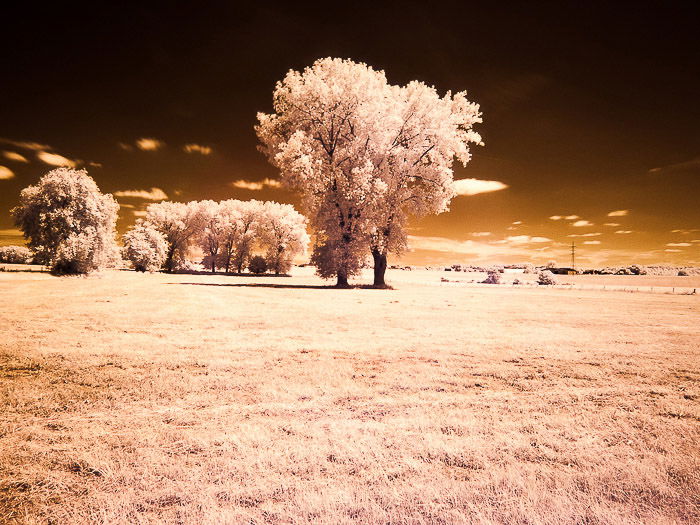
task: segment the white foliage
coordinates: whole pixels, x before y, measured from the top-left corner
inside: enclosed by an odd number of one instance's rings
[[[326,58],[317,61],[302,72],[290,71],[274,92],[274,114],[258,114],[257,134],[270,161],[281,170],[283,183],[302,194],[302,202],[322,243],[333,246],[325,250],[342,266],[339,270],[349,276],[369,247],[384,254],[388,251],[399,252],[405,247],[405,225],[408,215],[418,216],[446,211],[455,193],[452,166],[455,159],[465,164],[470,160],[469,143],[480,144],[481,139],[471,126],[481,121],[478,105],[468,102],[465,92],[440,96],[434,88],[415,81],[405,86],[390,85],[382,71],[348,60]]]
[[[553,285],[557,284],[557,280],[553,273],[547,270],[545,270],[538,273],[538,277],[537,282],[540,285]]]
[[[144,272],[146,271],[153,272],[160,270],[166,260],[168,248],[168,244],[163,234],[148,224],[138,221],[134,227],[124,234],[123,239],[124,245],[123,255],[125,259],[130,261],[136,270]]]
[[[34,252],[25,246],[8,245],[0,247],[0,262],[4,263],[19,264],[26,264],[31,263],[34,257]]]
[[[28,246],[35,251],[38,261],[50,265],[57,273],[85,273],[114,265],[118,257],[118,249],[115,242],[115,227],[119,206],[111,194],[102,194],[94,181],[85,170],[75,170],[68,168],[57,168],[44,175],[37,185],[28,186],[20,193],[20,204],[12,210],[17,225],[29,241]]]
[[[164,237],[168,245],[165,262],[165,269],[172,272],[178,264],[184,261],[186,253],[196,234],[200,231],[203,221],[203,215],[200,203],[195,201],[187,203],[171,202],[166,201],[158,203],[150,204],[147,208],[144,224],[160,232]]]
[[[265,257],[268,268],[276,274],[288,272],[295,256],[305,253],[309,242],[309,237],[306,230],[306,218],[295,210],[291,205],[274,202],[265,202],[262,208],[262,212],[257,227],[257,240],[265,252]]]

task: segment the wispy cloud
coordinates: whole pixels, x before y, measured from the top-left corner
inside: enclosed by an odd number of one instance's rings
[[[672,243],[667,243],[666,246],[671,247],[688,247],[692,246],[692,244],[688,242],[670,242]]]
[[[69,167],[73,168],[77,165],[77,161],[68,158],[56,153],[52,153],[47,151],[39,151],[37,154],[37,158],[46,164],[59,167]]]
[[[51,146],[31,141],[15,141],[10,139],[0,138],[0,143],[8,144],[17,148],[29,150],[34,151],[49,150],[53,149]]]
[[[253,191],[259,191],[267,187],[273,188],[277,188],[281,187],[281,183],[277,180],[267,178],[262,181],[249,181],[241,179],[228,183],[231,187]]]
[[[512,236],[506,237],[505,241],[509,243],[518,244],[540,243],[551,242],[552,239],[545,237],[537,236],[521,235],[516,236]]]
[[[587,220],[579,220],[573,223],[572,222],[572,226],[577,227],[585,227],[591,226],[595,225],[591,222]]]
[[[18,153],[11,151],[3,151],[3,155],[6,159],[11,160],[17,162],[28,163],[29,161],[26,157]]]
[[[0,165],[0,180],[8,180],[14,177],[15,176],[13,171],[6,167]]]
[[[670,253],[681,253],[682,251],[683,250],[675,249],[666,249],[663,251]]]
[[[673,233],[687,234],[700,231],[700,229],[675,229],[670,231]]]
[[[630,213],[628,209],[624,209],[622,210],[615,210],[608,213],[607,216],[612,217],[617,217],[626,216]]]
[[[551,220],[557,221],[560,220],[574,220],[579,219],[579,215],[565,215],[567,216],[559,215],[553,215],[548,218]]]
[[[603,234],[601,233],[595,232],[597,233],[574,234],[571,234],[567,236],[573,238],[578,237],[591,237],[600,236]]]
[[[137,148],[143,151],[156,151],[161,148],[166,144],[162,141],[154,138],[144,137],[138,139],[135,144]]]
[[[614,234],[630,234],[634,232],[631,230],[618,230],[614,232],[616,233]]]
[[[508,185],[500,181],[476,179],[472,178],[462,179],[454,181],[454,187],[457,195],[470,196],[483,193],[487,193],[502,190],[508,188]]]
[[[146,217],[147,213],[147,211],[143,210],[133,210],[133,212],[132,212],[135,217]]]
[[[611,222],[607,223],[604,223],[604,226],[615,227],[619,227],[620,225],[620,223],[616,223]]]
[[[680,172],[700,170],[700,157],[695,158],[687,161],[671,164],[665,166],[657,167],[648,170],[648,173],[657,175],[664,174],[670,174]]]
[[[149,190],[123,190],[114,192],[114,196],[119,197],[142,199],[146,200],[155,201],[167,200],[168,196],[162,189],[153,187]]]
[[[182,150],[188,153],[198,153],[206,156],[212,154],[212,148],[208,146],[205,146],[193,143],[184,145]]]
[[[471,232],[471,234],[469,235],[476,237],[484,237],[492,235],[492,233],[490,232]]]
[[[583,244],[586,245],[600,245],[601,243],[601,241],[597,240],[591,240],[587,241],[584,241]]]
[[[13,228],[9,228],[11,229],[0,229],[0,237],[14,237],[21,236],[24,234],[19,229]]]

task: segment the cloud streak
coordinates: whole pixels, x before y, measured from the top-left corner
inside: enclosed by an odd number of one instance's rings
[[[190,154],[194,153],[198,153],[202,155],[207,156],[212,153],[212,148],[208,146],[205,146],[193,143],[183,145],[183,151]]]
[[[464,196],[469,196],[503,190],[509,187],[508,185],[500,181],[488,180],[482,180],[473,178],[454,180],[454,187],[457,195]]]
[[[630,213],[628,209],[624,209],[622,210],[615,210],[608,213],[607,216],[612,217],[619,217],[626,216]]]
[[[139,138],[136,142],[136,147],[143,151],[156,151],[160,149],[165,146],[164,142],[154,138],[142,137],[144,138]]]
[[[39,151],[37,154],[37,158],[42,162],[49,165],[59,167],[68,167],[73,168],[77,166],[77,161],[70,159],[59,154],[53,153],[46,151]]]
[[[0,180],[8,180],[14,177],[15,176],[13,171],[6,167],[0,165]]]
[[[154,201],[168,200],[168,195],[160,188],[153,187],[149,190],[123,190],[114,192],[114,196],[118,197],[140,199]]]
[[[3,154],[4,157],[9,160],[16,161],[14,162],[28,163],[29,161],[26,157],[18,153],[10,151],[4,151]]]
[[[262,190],[266,187],[273,188],[281,188],[281,183],[277,180],[267,178],[262,181],[250,181],[242,179],[234,181],[228,184],[232,187],[239,189],[243,189],[251,191],[258,191]]]

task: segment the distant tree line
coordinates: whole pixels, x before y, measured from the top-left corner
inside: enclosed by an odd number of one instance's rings
[[[162,268],[170,272],[187,266],[187,253],[193,247],[199,247],[204,254],[204,261],[212,272],[222,268],[227,273],[232,269],[240,273],[249,263],[254,248],[263,250],[266,266],[276,274],[288,272],[295,257],[306,252],[309,239],[306,229],[306,219],[290,205],[253,200],[245,201],[231,199],[218,202],[209,200],[184,203],[172,202],[155,203],[148,206],[145,218],[138,220],[135,226],[124,235],[124,255],[139,271],[151,271]]]
[[[110,194],[102,194],[94,181],[85,170],[58,168],[44,175],[38,183],[21,190],[19,205],[12,209],[15,222],[28,241],[28,247],[5,247],[0,252],[1,260],[7,262],[35,262],[49,266],[55,274],[81,274],[118,265],[124,256],[139,271],[175,270],[187,266],[187,251],[196,246],[202,250],[210,270],[235,268],[240,273],[248,264],[254,249],[263,250],[265,266],[277,274],[289,272],[294,257],[304,253],[309,242],[305,218],[290,205],[273,202],[228,200],[220,202],[207,200],[184,203],[164,202],[149,205],[144,219],[140,219],[123,237],[124,247],[121,252],[116,242],[116,222],[119,205]]]

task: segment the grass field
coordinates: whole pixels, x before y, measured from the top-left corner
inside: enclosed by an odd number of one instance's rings
[[[531,287],[440,285],[441,273],[389,272],[396,290],[330,289],[303,268],[293,278],[264,278],[150,274],[116,271],[88,278],[58,278],[42,274],[0,272],[0,523],[471,523],[560,524],[697,523],[700,519],[700,306],[699,296]]]

